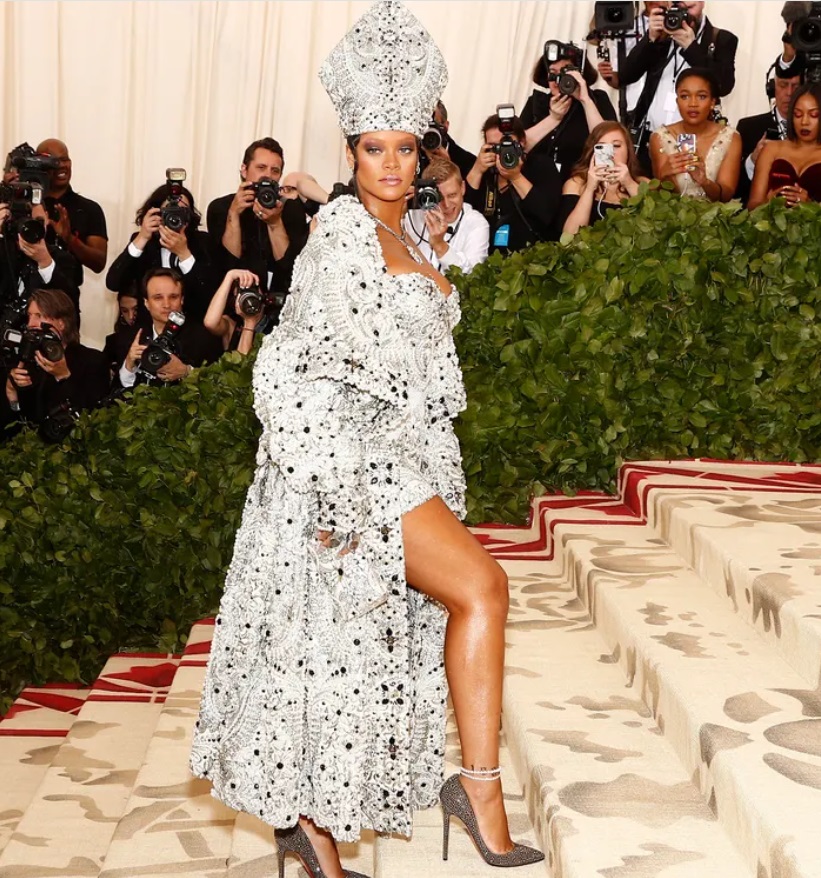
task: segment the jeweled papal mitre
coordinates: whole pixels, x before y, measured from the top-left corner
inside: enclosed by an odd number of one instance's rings
[[[379,0],[351,29],[323,63],[319,76],[337,111],[342,132],[347,136],[378,130],[402,130],[421,136],[428,126],[434,109],[447,83],[447,68],[443,57],[430,35],[414,15],[397,0]]]

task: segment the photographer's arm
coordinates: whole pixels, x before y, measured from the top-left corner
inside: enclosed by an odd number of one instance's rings
[[[577,198],[576,204],[567,216],[563,224],[562,230],[563,234],[576,234],[580,228],[588,226],[593,205],[595,192],[598,181],[593,175],[594,166],[591,159],[591,166],[588,170],[588,177],[586,183],[577,177],[573,177],[565,183],[562,191],[563,199],[572,200],[572,195]]]
[[[550,113],[525,131],[525,143],[528,151],[532,151],[536,145],[557,128],[561,121],[564,114],[555,114],[552,105]]]
[[[295,187],[302,201],[310,200],[320,204],[327,204],[329,195],[318,183],[314,177],[305,172],[291,172],[282,179],[281,185],[286,186],[290,185]]]

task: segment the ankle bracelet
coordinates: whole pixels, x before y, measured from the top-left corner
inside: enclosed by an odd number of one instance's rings
[[[460,772],[461,776],[474,781],[491,782],[501,779],[501,768],[497,767],[492,769],[484,770],[486,769],[475,770],[461,767]]]

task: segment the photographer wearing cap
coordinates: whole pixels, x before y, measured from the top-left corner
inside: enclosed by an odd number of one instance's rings
[[[801,75],[790,75],[775,63],[768,73],[766,88],[772,106],[769,112],[741,119],[736,127],[742,141],[742,163],[736,195],[746,205],[749,196],[757,162],[764,148],[768,142],[787,139],[789,108],[793,96],[801,84]]]
[[[438,271],[443,272],[454,265],[467,273],[487,258],[489,245],[489,226],[487,220],[469,204],[464,203],[466,185],[456,164],[445,158],[435,158],[422,173],[422,180],[429,181],[436,185],[441,202],[431,210],[414,209],[407,212],[404,222],[404,228],[421,252]]]
[[[74,411],[93,408],[108,394],[110,378],[105,356],[99,351],[83,346],[79,341],[76,311],[73,302],[63,291],[55,289],[33,291],[27,310],[27,326],[11,337],[6,333],[3,341],[2,356],[9,363],[17,356],[22,357],[8,370],[5,385],[5,396],[14,419],[33,424],[41,424],[58,409],[65,406]]]
[[[648,171],[650,163],[647,141],[651,132],[682,120],[676,98],[676,82],[683,71],[692,67],[708,70],[718,83],[718,98],[729,95],[735,84],[735,57],[738,45],[738,38],[729,31],[717,29],[704,14],[705,2],[678,2],[655,8],[651,12],[648,32],[628,55],[618,77],[624,86],[634,82],[646,74],[645,86],[635,108],[636,132],[635,138],[641,162]]]
[[[236,267],[256,273],[265,292],[284,291],[290,288],[294,261],[308,239],[307,214],[300,198],[282,198],[278,190],[284,167],[284,157],[281,145],[274,138],[266,137],[251,143],[245,151],[240,170],[241,184],[236,192],[213,200],[207,209],[207,224],[214,252],[218,254],[221,273]]]
[[[122,346],[129,345],[120,358],[119,383],[127,389],[138,383],[157,385],[176,383],[189,375],[194,367],[217,361],[222,352],[219,340],[209,333],[200,323],[184,321],[182,314],[184,306],[184,285],[182,275],[172,268],[151,268],[141,281],[141,292],[146,309],[151,319],[151,329],[138,329],[136,334],[126,334]],[[148,347],[158,342],[170,352],[161,366],[153,370],[147,369],[143,357]],[[173,334],[173,338],[168,345],[164,344]],[[170,326],[172,315],[175,326]]]
[[[524,152],[525,131],[520,119],[514,115],[512,105],[502,105],[485,122],[482,128],[484,144],[466,180],[465,200],[486,218],[490,227],[490,251],[514,252],[536,242],[556,239],[554,224],[561,196],[561,178],[552,160],[544,156],[528,156]]]
[[[67,294],[79,316],[80,289],[74,281],[74,258],[63,250],[55,243],[50,221],[43,204],[15,203],[15,183],[11,182],[11,193],[4,196],[11,199],[4,202],[0,196],[0,306],[14,305],[21,316],[31,295],[36,289],[61,289]],[[13,218],[21,210],[29,215],[26,219]]]
[[[616,114],[608,95],[602,90],[590,88],[597,78],[597,72],[586,58],[583,50],[573,44],[550,40],[545,44],[543,56],[537,61],[533,71],[534,89],[519,117],[526,131],[526,145],[529,155],[546,155],[553,161],[563,180],[567,178],[580,156],[589,132],[604,120],[616,120]]]
[[[111,265],[106,276],[106,287],[115,292],[139,286],[148,271],[155,268],[169,268],[179,271],[183,283],[186,306],[186,318],[201,322],[217,284],[217,274],[211,257],[209,235],[200,229],[201,215],[196,207],[192,193],[181,184],[186,174],[181,168],[167,169],[167,182],[153,191],[136,213],[135,222],[139,229],[131,237],[130,242]]]
[[[80,195],[71,188],[72,163],[67,146],[58,139],[51,138],[39,143],[37,153],[51,156],[59,162],[59,166],[51,172],[48,196],[56,211],[54,229],[60,243],[76,260],[74,280],[79,287],[83,282],[83,265],[98,274],[103,271],[107,258],[107,228],[104,212],[98,203]]]

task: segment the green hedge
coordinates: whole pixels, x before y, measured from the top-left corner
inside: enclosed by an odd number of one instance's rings
[[[606,219],[559,246],[544,244],[505,259],[495,255],[461,280],[463,319],[458,336],[468,394],[468,409],[458,427],[468,476],[470,517],[474,521],[520,521],[527,516],[531,495],[550,490],[613,489],[618,466],[625,460],[700,457],[802,461],[817,459],[821,446],[820,339],[821,208],[813,204],[789,210],[780,200],[749,214],[736,203],[720,205],[681,199],[664,189],[632,200],[630,209],[610,213]]]
[[[611,488],[622,459],[701,457],[801,460],[817,458],[821,437],[819,394],[819,272],[821,268],[821,208],[769,205],[750,217],[737,206],[684,202],[664,190],[650,194],[563,245],[543,245],[505,259],[497,256],[459,280],[464,316],[457,335],[470,405],[458,427],[468,476],[470,521],[517,521],[526,517],[531,493],[554,489]],[[230,355],[175,388],[137,390],[131,403],[84,415],[68,443],[44,447],[34,433],[21,434],[0,451],[0,710],[25,683],[92,679],[107,655],[123,647],[178,649],[193,621],[215,611],[252,469],[259,428],[250,406],[251,359]]]

